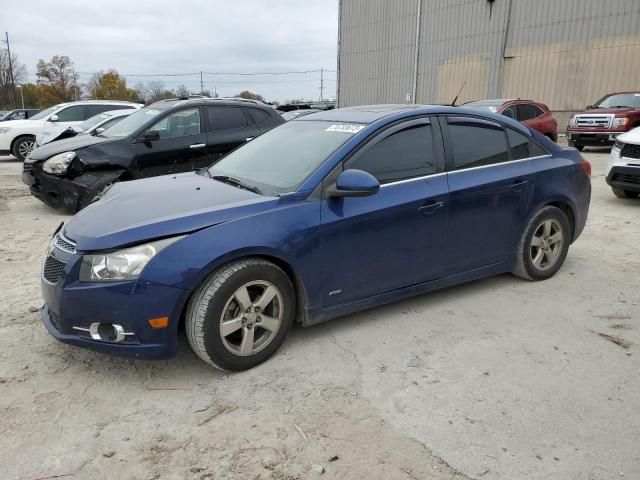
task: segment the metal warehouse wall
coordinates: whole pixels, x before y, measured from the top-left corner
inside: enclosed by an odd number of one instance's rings
[[[407,94],[413,93],[417,32],[419,37],[416,95],[416,103],[451,102],[463,83],[467,82],[458,102],[476,99],[513,97],[532,98],[546,103],[555,112],[572,112],[582,109],[608,92],[640,88],[640,0],[340,0],[338,105],[343,106],[373,103],[405,103]],[[420,4],[420,29],[416,29]]]

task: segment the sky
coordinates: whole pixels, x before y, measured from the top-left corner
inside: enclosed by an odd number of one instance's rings
[[[12,54],[26,65],[30,81],[35,81],[35,65],[39,59],[50,60],[53,55],[67,55],[73,61],[83,83],[89,80],[93,73],[113,68],[125,76],[129,87],[137,83],[162,80],[167,88],[175,88],[182,83],[195,92],[200,90],[200,71],[215,73],[312,72],[282,75],[204,75],[204,87],[223,96],[232,96],[245,89],[262,95],[268,100],[284,101],[297,98],[318,99],[320,95],[320,69],[324,69],[324,98],[335,98],[338,15],[338,0],[108,0],[101,2],[82,0],[0,0],[0,31],[8,32]],[[196,75],[156,76],[160,74],[179,74],[194,73]]]

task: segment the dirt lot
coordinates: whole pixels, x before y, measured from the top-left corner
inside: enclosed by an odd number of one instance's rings
[[[0,159],[0,480],[51,478],[94,479],[303,479],[316,477],[342,479],[499,479],[610,480],[614,478],[640,479],[640,329],[640,202],[613,198],[603,178],[606,153],[586,152],[594,167],[592,208],[586,231],[572,248],[562,272],[548,282],[530,283],[505,275],[433,293],[307,329],[295,328],[276,357],[260,367],[241,374],[221,375],[195,358],[183,337],[178,357],[166,362],[133,361],[104,356],[56,342],[39,322],[39,271],[48,236],[64,218],[30,197],[19,179],[21,164],[10,158]]]

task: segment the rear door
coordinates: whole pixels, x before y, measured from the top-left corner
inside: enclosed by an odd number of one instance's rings
[[[206,155],[206,135],[203,131],[200,107],[191,107],[171,112],[161,118],[138,137],[134,145],[137,166],[141,177],[148,177],[167,174],[172,174],[194,170],[194,165],[198,163],[202,157]],[[146,132],[158,132],[159,140],[144,141],[143,138]]]
[[[195,167],[205,167],[217,162],[220,158],[239,146],[252,139],[259,134],[259,132],[251,119],[240,105],[211,105],[205,107],[206,111],[207,127],[207,151],[208,157],[204,159],[202,164]]]
[[[494,264],[504,261],[514,252],[528,214],[534,179],[532,165],[522,155],[523,149],[514,144],[514,150],[510,151],[507,133],[500,124],[472,117],[460,116],[441,118],[446,141],[449,194],[449,221],[446,257],[447,274],[451,275]],[[518,134],[525,142],[529,141],[528,137]]]

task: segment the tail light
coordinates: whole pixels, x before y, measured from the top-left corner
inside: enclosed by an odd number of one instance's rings
[[[590,162],[583,157],[581,161],[580,166],[584,172],[588,177],[591,177],[592,169]]]

